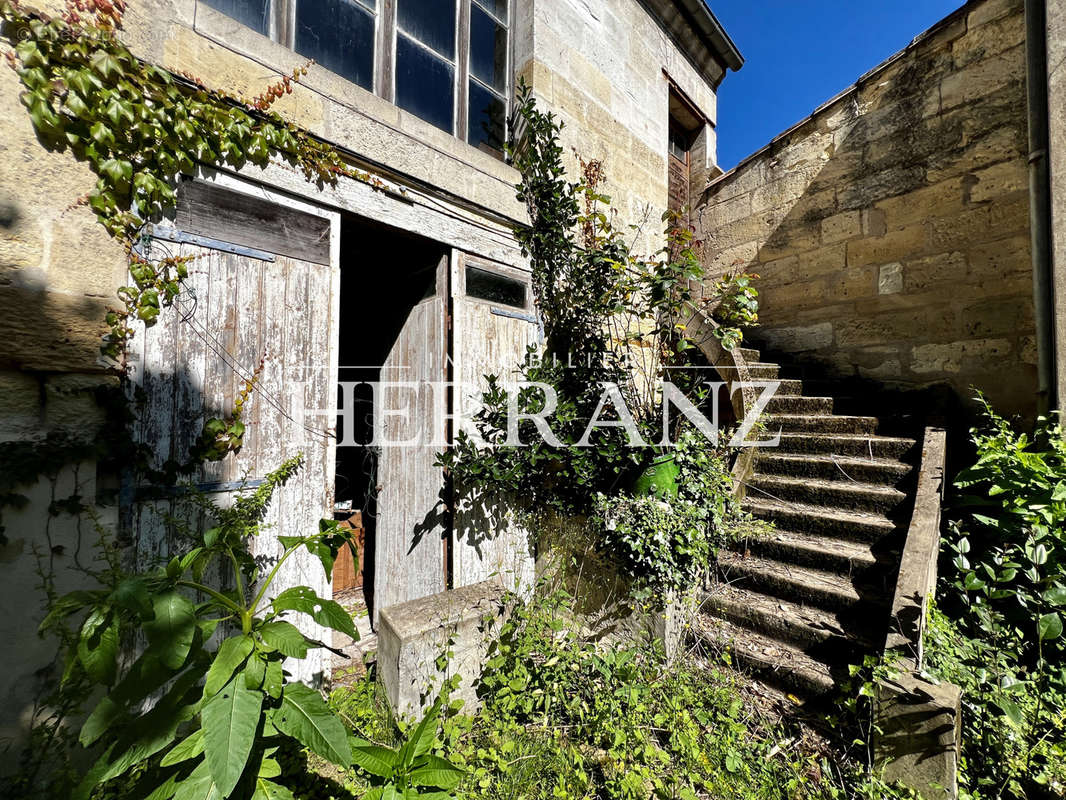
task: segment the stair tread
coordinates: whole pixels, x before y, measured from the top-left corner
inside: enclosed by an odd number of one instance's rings
[[[911,471],[912,466],[904,461],[896,459],[881,457],[875,457],[871,458],[839,455],[765,452],[759,455],[759,461],[767,460],[797,462],[813,462],[821,464],[835,464],[845,469],[849,466],[873,466],[888,469],[905,473]],[[871,437],[883,439],[888,437]]]
[[[838,558],[846,558],[853,562],[869,566],[875,566],[879,560],[870,545],[818,534],[785,530],[777,528],[771,532],[758,538],[787,544],[793,547],[815,552],[823,552]]]
[[[732,650],[738,659],[758,668],[760,672],[770,672],[782,678],[792,677],[817,693],[828,693],[834,690],[835,682],[829,666],[796,648],[717,618],[702,617],[698,624],[700,636],[711,645]]]
[[[809,420],[815,420],[820,421],[824,420],[826,416],[830,416],[836,419],[845,420],[860,421],[866,423],[877,423],[879,418],[871,416],[862,416],[838,414],[828,415],[804,414],[764,413],[763,417],[768,420],[786,420],[790,421]],[[857,436],[861,434],[853,434],[853,436]]]
[[[782,502],[766,498],[753,499],[749,496],[744,499],[744,508],[756,514],[760,512],[776,512],[795,515],[800,515],[830,519],[852,524],[872,526],[882,528],[888,531],[896,531],[897,524],[883,515],[866,512],[836,509],[793,502]]]
[[[749,479],[751,483],[763,486],[785,486],[806,487],[814,490],[823,489],[843,493],[866,494],[875,494],[897,499],[905,498],[906,494],[893,487],[874,483],[854,481],[837,481],[815,478],[783,476],[759,473],[756,466],[756,473]]]
[[[721,551],[718,557],[719,566],[724,570],[735,570],[748,574],[760,574],[799,585],[810,587],[822,592],[834,595],[851,603],[857,604],[863,601],[863,597],[850,579],[838,573],[790,564],[786,562],[754,556],[748,556],[728,551]]]
[[[761,616],[792,625],[802,626],[808,629],[813,639],[825,639],[839,637],[853,641],[857,645],[868,647],[873,643],[862,632],[851,629],[842,623],[837,613],[815,606],[800,603],[723,583],[716,586],[704,596],[704,607],[712,609],[717,613],[727,613],[734,625],[745,625],[740,620]],[[765,635],[770,632],[764,631],[759,635]]]

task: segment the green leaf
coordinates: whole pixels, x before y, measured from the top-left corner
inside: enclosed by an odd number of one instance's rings
[[[297,586],[284,591],[275,598],[272,604],[276,613],[290,610],[310,615],[317,623],[350,636],[354,640],[358,640],[359,636],[351,616],[340,604],[332,600],[323,600],[312,590],[305,586]]]
[[[174,589],[156,597],[154,604],[155,619],[145,622],[143,627],[151,648],[157,654],[164,665],[173,669],[179,668],[185,661],[189,653],[196,631],[196,620],[194,606],[188,599]]]
[[[178,788],[172,800],[224,800],[225,797],[214,784],[211,773],[205,761],[200,763],[192,773],[178,784]]]
[[[317,691],[299,683],[291,683],[284,687],[281,707],[274,712],[272,719],[278,730],[294,738],[319,755],[341,766],[349,766],[352,761],[352,754],[348,745],[347,734],[343,723],[328,707]]]
[[[204,732],[202,728],[196,730],[172,748],[160,762],[160,767],[168,767],[197,757],[204,752]]]
[[[99,169],[100,174],[106,177],[111,185],[120,190],[126,187],[128,187],[133,175],[133,170],[132,163],[128,161],[119,159],[108,159],[100,164]]]
[[[250,636],[242,634],[225,640],[218,649],[213,662],[207,673],[204,691],[204,698],[208,699],[216,694],[223,686],[229,682],[234,672],[247,658],[253,650],[254,642]]]
[[[302,658],[306,657],[309,647],[307,639],[293,624],[283,621],[275,621],[261,625],[258,630],[265,644],[286,656],[296,658]]]
[[[1045,602],[1052,606],[1061,606],[1066,605],[1066,587],[1056,584],[1050,588],[1042,595]]]
[[[121,718],[125,715],[124,709],[116,703],[109,696],[101,699],[85,721],[79,735],[79,743],[88,748],[105,733]]]
[[[417,786],[436,787],[445,790],[450,790],[456,788],[462,779],[464,772],[444,759],[433,755],[427,755],[425,765],[411,771],[409,775],[411,782]]]
[[[243,675],[239,674],[216,695],[204,705],[201,713],[204,736],[204,756],[214,784],[223,797],[228,797],[233,790],[243,773],[255,740],[263,699],[262,693],[245,688]]]
[[[263,681],[263,690],[272,698],[277,699],[281,697],[284,684],[284,676],[282,667],[280,661],[276,660],[270,660],[266,664]]]
[[[1017,704],[1012,701],[1002,697],[995,698],[995,703],[1003,712],[1009,722],[1016,728],[1021,728],[1023,724],[1024,718],[1023,712]]]
[[[252,800],[295,800],[295,797],[289,789],[272,781],[259,778],[256,782],[255,792],[252,796]]]
[[[126,578],[120,582],[112,594],[112,601],[118,606],[127,610],[143,619],[151,617],[153,613],[151,598],[146,582],[141,578]]]
[[[374,745],[362,745],[351,747],[352,761],[358,766],[367,772],[378,777],[389,778],[400,764],[399,754],[392,750]]]
[[[94,609],[83,624],[77,646],[77,656],[91,679],[100,684],[109,686],[116,678],[119,635],[117,615],[107,607]]]
[[[1043,615],[1039,618],[1038,625],[1038,633],[1041,641],[1052,641],[1059,638],[1062,634],[1063,630],[1063,622],[1061,617],[1058,612],[1054,612]]]
[[[121,77],[124,73],[124,69],[121,61],[105,48],[96,49],[90,59],[90,64],[96,72],[106,79],[110,79],[113,75]]]

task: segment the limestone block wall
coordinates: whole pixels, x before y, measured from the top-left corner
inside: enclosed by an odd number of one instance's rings
[[[577,157],[602,160],[607,170],[607,190],[623,224],[646,224],[643,245],[657,248],[668,197],[669,86],[671,79],[708,120],[693,147],[692,185],[702,188],[717,165],[714,126],[717,116],[716,90],[706,82],[638,0],[537,0],[517,4],[516,63],[519,75],[533,88],[536,97],[559,116],[566,126],[562,137],[570,172],[576,175]]]
[[[1024,19],[1022,0],[978,0],[967,4],[808,118],[709,186],[693,215],[698,235],[707,241],[709,261],[717,272],[739,266],[760,274],[761,322],[753,337],[777,351],[822,364],[830,375],[864,377],[907,389],[945,382],[962,397],[981,387],[1004,412],[1031,414],[1035,407],[1035,352],[1028,216]]]
[[[1052,254],[1055,289],[1054,293],[1056,337],[1056,357],[1059,407],[1066,399],[1066,0],[1047,0],[1047,35],[1051,177],[1052,187]]]

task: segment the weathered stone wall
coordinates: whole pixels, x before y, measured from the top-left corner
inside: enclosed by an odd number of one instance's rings
[[[1057,391],[1059,408],[1066,400],[1066,0],[1047,0],[1048,23],[1047,36],[1050,127],[1050,156],[1052,191],[1052,258],[1053,262],[1056,344]]]
[[[820,363],[831,376],[859,376],[908,389],[944,382],[966,397],[972,384],[982,389],[1006,412],[1032,413],[1035,407],[1035,355],[1028,217],[1024,21],[1022,0],[980,0],[971,2],[709,187],[693,217],[717,271],[737,265],[761,275],[761,327],[753,337],[775,350]]]
[[[573,150],[585,160],[601,159],[607,171],[606,189],[622,224],[645,224],[644,246],[657,248],[668,197],[669,79],[673,81],[708,120],[693,145],[692,185],[702,187],[716,167],[717,153],[714,126],[718,112],[715,92],[637,0],[578,0],[574,2],[540,0],[518,4],[518,38],[515,45],[518,73],[531,86],[536,97],[557,114],[566,126],[562,138],[570,171],[576,175],[577,161]]]

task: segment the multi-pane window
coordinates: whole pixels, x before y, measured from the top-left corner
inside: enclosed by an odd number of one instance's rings
[[[479,148],[501,154],[505,140],[510,80],[509,0],[199,0],[308,57],[329,70],[381,96],[417,116]]]

